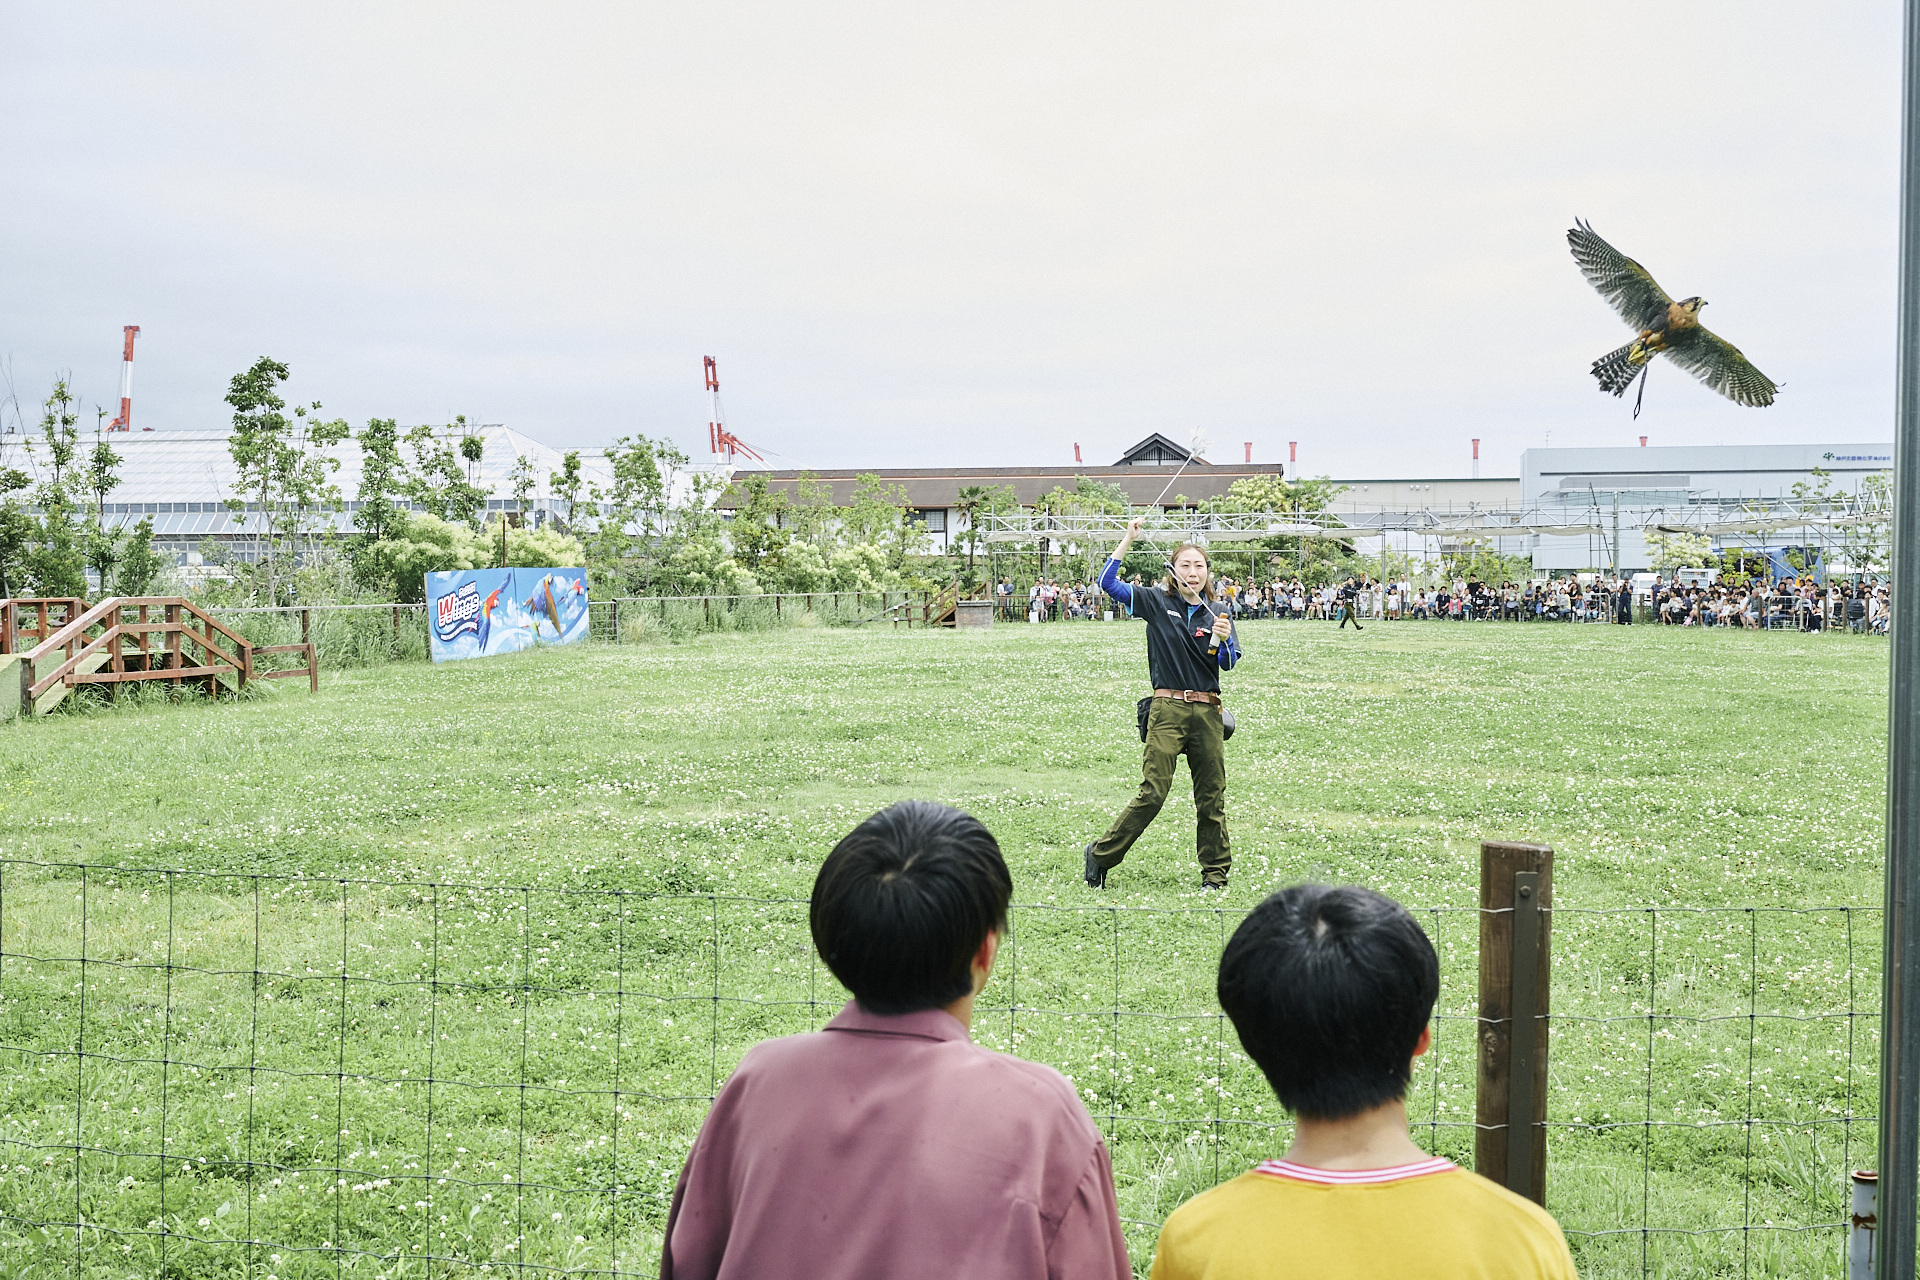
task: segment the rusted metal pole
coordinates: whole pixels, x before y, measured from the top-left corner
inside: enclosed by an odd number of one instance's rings
[[[1878,1178],[1873,1171],[1854,1171],[1851,1180],[1850,1222],[1847,1249],[1847,1280],[1872,1280],[1875,1263],[1875,1246],[1878,1233],[1877,1208]]]

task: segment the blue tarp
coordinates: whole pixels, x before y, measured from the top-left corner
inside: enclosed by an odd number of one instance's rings
[[[585,570],[575,568],[512,568],[439,572],[426,575],[431,651],[434,662],[512,652],[538,644],[563,644],[585,639],[588,633],[588,586]]]
[[[1823,583],[1826,579],[1826,568],[1821,548],[1814,546],[1783,546],[1762,548],[1762,552],[1768,559],[1770,577],[1775,581],[1785,578],[1812,576]],[[1790,553],[1798,556],[1805,569],[1796,567],[1788,558]]]

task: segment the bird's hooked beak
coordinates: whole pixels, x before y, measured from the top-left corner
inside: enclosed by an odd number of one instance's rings
[[[1690,312],[1696,313],[1707,304],[1706,300],[1697,296],[1687,298],[1682,305]]]

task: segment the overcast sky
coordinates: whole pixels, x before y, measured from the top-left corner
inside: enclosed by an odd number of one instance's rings
[[[88,409],[116,404],[121,325],[138,322],[135,425],[223,429],[226,379],[264,354],[292,365],[291,393],[350,419],[498,421],[560,446],[594,446],[637,430],[706,454],[701,356],[718,358],[730,427],[781,466],[1056,465],[1107,463],[1145,433],[1205,431],[1215,460],[1281,460],[1296,439],[1303,471],[1352,477],[1468,474],[1470,437],[1482,437],[1483,475],[1516,474],[1520,449],[1538,446],[1890,440],[1900,35],[1896,4],[1668,3],[998,4],[107,4],[5,0],[0,34],[0,352],[29,423],[55,372],[70,370]],[[1587,365],[1628,335],[1570,262],[1563,235],[1578,214],[1675,294],[1709,298],[1705,321],[1786,388],[1770,410],[1735,407],[1664,363],[1654,369],[1642,418],[1596,390]]]

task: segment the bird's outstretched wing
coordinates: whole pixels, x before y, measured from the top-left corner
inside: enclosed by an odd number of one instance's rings
[[[1702,326],[1691,341],[1672,343],[1664,352],[1672,361],[1720,394],[1744,406],[1765,407],[1773,403],[1779,386],[1764,375],[1734,346]]]
[[[1652,327],[1666,312],[1672,300],[1640,264],[1620,253],[1602,239],[1583,220],[1576,220],[1576,227],[1567,233],[1570,249],[1585,278],[1617,311],[1634,328],[1642,330]]]

